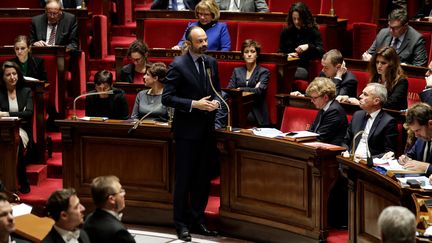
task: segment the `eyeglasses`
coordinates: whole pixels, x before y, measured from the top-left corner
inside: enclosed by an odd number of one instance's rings
[[[315,101],[323,96],[324,95],[320,95],[318,96],[310,96],[311,100],[314,101]]]
[[[198,12],[197,14],[198,16],[209,17],[211,16],[211,13],[206,13]]]
[[[62,13],[60,12],[46,12],[46,15],[52,17],[57,17]]]
[[[126,192],[125,189],[121,188],[119,192],[113,193],[109,195],[113,195],[120,194],[121,196],[125,196]]]
[[[401,29],[406,26],[406,24],[398,26],[390,26],[390,24],[388,25],[389,29],[391,29],[393,31],[397,31]]]
[[[131,58],[129,59],[133,62],[136,62],[137,63],[142,61],[144,57],[136,58],[129,57]]]

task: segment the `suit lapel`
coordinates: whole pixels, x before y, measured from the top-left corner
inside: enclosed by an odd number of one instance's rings
[[[63,12],[58,22],[56,31],[55,44],[60,43],[61,43],[61,41],[62,31],[64,27],[65,21],[63,21],[64,17],[65,12],[64,14]]]
[[[378,114],[373,123],[369,132],[368,139],[369,140],[372,136],[380,122],[381,119],[383,115],[383,111],[381,110]]]
[[[186,66],[190,71],[191,73],[192,71],[194,81],[190,82],[193,83],[197,88],[197,89],[201,91],[202,92],[201,96],[204,97],[206,93],[204,84],[202,82],[200,79],[198,70],[197,69],[194,61],[189,52],[188,54],[188,58],[186,58],[187,61]]]

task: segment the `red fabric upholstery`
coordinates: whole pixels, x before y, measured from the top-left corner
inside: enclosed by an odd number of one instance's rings
[[[257,22],[239,22],[238,27],[237,42],[235,50],[240,51],[243,41],[247,39],[254,39],[258,41],[262,46],[261,51],[263,53],[273,53],[277,52],[279,45],[278,46],[279,38],[280,34],[284,25],[283,23]]]
[[[28,35],[30,30],[31,20],[30,16],[29,18],[1,18],[0,21],[0,25],[2,29],[2,35],[0,35],[0,45],[13,45],[14,39],[19,35]]]
[[[115,48],[128,48],[131,42],[132,43],[135,39],[136,41],[136,37],[135,36],[131,37],[121,36],[112,36],[111,39],[110,45],[109,54],[112,55],[115,53]],[[160,39],[162,39],[161,37]]]
[[[303,108],[288,106],[286,106],[284,110],[281,127],[280,130],[283,132],[296,131],[307,130],[312,124],[319,110]]]
[[[1,1],[0,4],[0,8],[41,8],[40,3],[40,1],[36,0],[16,0],[12,1]]]
[[[432,32],[424,32],[422,33],[424,38],[425,38],[425,46],[426,52],[427,54],[432,52],[431,47],[431,34]],[[431,60],[431,59],[430,53],[429,55],[429,60]],[[427,66],[429,64],[428,62]]]
[[[323,44],[324,50],[325,50],[329,49],[326,47],[328,46],[327,43],[327,25],[323,24],[319,25],[319,31],[320,31],[323,42]]]
[[[357,96],[359,96],[368,83],[369,81],[369,73],[365,71],[355,70],[350,70],[357,78],[358,82],[357,89]]]
[[[343,1],[334,1],[334,5],[335,13],[339,18],[343,18],[348,19],[350,23],[359,22],[364,22],[373,23],[374,19],[373,18],[374,11],[372,11],[374,8],[374,0],[365,0],[361,1],[355,0],[347,0]],[[331,6],[331,0],[321,0],[321,14],[329,14]]]
[[[150,48],[170,48],[178,43],[178,42],[183,36],[188,23],[190,22],[190,20],[184,19],[163,20],[153,19],[144,20],[144,40]]]
[[[425,86],[425,82],[424,78],[420,78],[408,77],[408,95],[407,99],[408,103],[408,107],[410,107],[414,104],[420,102],[419,92],[420,94],[423,90]]]
[[[369,49],[369,48],[375,39],[377,31],[377,25],[375,24],[360,22],[356,23],[353,23],[352,28],[352,57],[356,59],[361,59],[362,54]]]
[[[137,94],[127,93],[126,92],[126,97],[128,105],[129,112],[129,116],[133,115],[132,114],[133,109],[135,102],[135,101]]]
[[[107,17],[104,15],[95,15],[92,17],[93,35],[93,40],[94,58],[99,59],[104,58],[109,55],[108,54],[108,43],[107,38],[108,34],[107,27]]]
[[[235,50],[237,41],[239,35],[238,34],[238,22],[236,21],[226,21],[227,27],[229,32],[231,44],[231,50]]]
[[[268,5],[271,13],[272,12],[281,12],[288,13],[288,12],[290,8],[293,3],[300,2],[297,0],[268,0]],[[320,10],[321,4],[322,3],[318,0],[303,0],[302,2],[306,4],[313,15],[314,14],[318,14]]]

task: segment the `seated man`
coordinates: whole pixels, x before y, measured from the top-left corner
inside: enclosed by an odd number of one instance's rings
[[[13,242],[18,243],[30,243],[30,241],[19,239],[11,235],[15,230],[15,224],[12,207],[9,202],[7,197],[4,193],[0,193],[0,242],[5,243]]]
[[[265,0],[216,0],[216,3],[219,7],[221,11],[240,12],[269,12],[269,9]]]
[[[52,217],[55,222],[51,230],[45,238],[40,243],[58,243],[63,242],[67,243],[71,242],[90,243],[89,238],[85,231],[78,228],[83,222],[85,207],[80,202],[79,198],[77,197],[75,189],[71,188],[67,189],[63,189],[53,192],[48,199],[46,207],[49,215]]]
[[[398,134],[396,126],[396,121],[393,117],[381,109],[387,98],[387,90],[384,85],[377,83],[369,83],[363,90],[360,96],[359,106],[362,110],[356,111],[353,115],[345,137],[344,145],[351,154],[355,154],[355,158],[365,159],[371,157],[380,157],[389,152],[395,152],[397,145],[397,140]]]
[[[62,11],[60,0],[47,0],[44,14],[34,16],[32,19],[30,37],[30,42],[35,46],[50,46],[57,45],[66,46],[66,51],[76,50],[78,49],[77,26],[76,17],[72,14]]]
[[[151,6],[151,9],[167,9],[176,11],[179,10],[195,10],[195,6],[201,1],[199,0],[154,0]]]
[[[394,48],[399,56],[402,64],[418,66],[425,66],[427,63],[427,56],[425,46],[425,40],[422,34],[416,31],[415,29],[408,25],[408,19],[407,12],[402,9],[396,9],[389,14],[388,19],[388,28],[381,29],[371,47],[363,54],[362,59],[366,61],[370,60],[373,54],[379,49],[386,46],[390,46]]]
[[[125,191],[116,176],[100,176],[92,180],[91,187],[91,192],[94,203],[96,207],[95,211],[89,215],[84,224],[84,228],[90,237],[91,242],[118,243],[134,243],[135,239],[121,222],[122,213],[121,212],[125,207]]]
[[[345,111],[341,106],[338,101],[335,100],[336,86],[329,78],[317,77],[311,82],[306,90],[306,94],[310,97],[312,102],[316,108],[320,110],[309,131],[315,132],[320,134],[318,140],[322,142],[338,145],[342,145],[344,140],[348,123]]]
[[[425,75],[426,84],[425,88],[420,94],[421,101],[424,102],[429,103],[427,104],[432,105],[432,61],[431,61],[428,66],[428,70]]]
[[[353,73],[347,70],[343,57],[339,50],[333,49],[324,54],[321,63],[323,67],[320,76],[330,78],[336,85],[336,96],[357,97],[357,83],[358,83],[357,79]]]
[[[425,103],[419,103],[414,105],[407,111],[406,120],[406,124],[411,131],[412,131],[417,139],[416,141],[407,154],[399,157],[399,163],[403,165],[407,169],[419,171],[423,171],[430,175],[432,174],[432,166],[429,165],[432,163],[431,149],[432,129],[432,107]]]
[[[382,211],[378,219],[378,225],[381,237],[381,242],[386,243],[393,243],[397,242],[410,243],[416,243],[416,226],[417,224],[415,215],[411,211],[404,207],[398,206],[389,206]]]

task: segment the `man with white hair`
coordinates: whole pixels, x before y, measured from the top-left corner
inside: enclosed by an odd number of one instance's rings
[[[411,211],[404,207],[398,206],[389,206],[382,211],[378,219],[378,226],[380,231],[381,237],[381,242],[386,243],[416,243],[416,219],[414,215]]]

